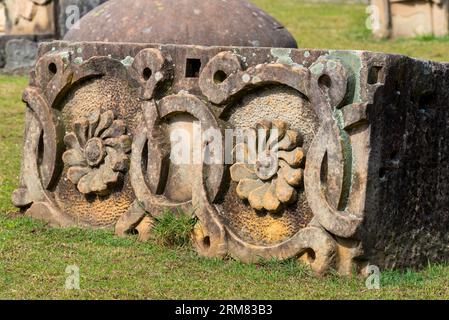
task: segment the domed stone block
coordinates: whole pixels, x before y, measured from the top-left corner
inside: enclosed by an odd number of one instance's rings
[[[292,35],[275,19],[248,1],[244,0],[229,0],[225,1],[217,0],[136,0],[132,1],[124,0],[109,0],[108,2],[94,9],[81,20],[78,29],[74,29],[68,32],[64,39],[68,41],[86,41],[148,43],[216,46],[279,47],[296,48],[297,44]]]
[[[430,262],[440,262],[449,260],[449,210],[448,113],[449,72],[447,64],[416,60],[403,56],[355,51],[300,50],[284,48],[206,47],[175,45],[53,42],[41,45],[38,64],[23,98],[27,105],[24,153],[20,188],[13,193],[13,202],[28,215],[62,227],[114,228],[119,237],[138,232],[142,240],[151,239],[151,230],[165,209],[199,218],[192,235],[197,253],[207,257],[222,257],[230,255],[247,263],[263,258],[296,259],[322,274],[333,267],[343,274],[366,271],[370,263],[385,268],[421,267]]]

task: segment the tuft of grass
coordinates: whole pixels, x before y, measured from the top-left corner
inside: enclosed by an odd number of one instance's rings
[[[165,210],[161,216],[161,217],[155,219],[155,224],[152,230],[153,238],[158,244],[170,247],[187,247],[191,242],[191,235],[197,220],[195,217],[179,210],[175,213],[169,210]]]

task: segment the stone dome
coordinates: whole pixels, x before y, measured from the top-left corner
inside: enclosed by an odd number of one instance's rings
[[[69,41],[91,41],[178,44],[215,46],[239,46],[296,48],[297,44],[292,35],[275,19],[254,5],[243,0],[110,0],[92,11],[81,19],[79,29],[72,28],[63,39]]]

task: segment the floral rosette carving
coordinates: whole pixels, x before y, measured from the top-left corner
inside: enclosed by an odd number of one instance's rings
[[[116,120],[112,110],[101,113],[96,113],[89,119],[83,117],[74,123],[74,131],[66,134],[64,141],[68,149],[63,155],[63,162],[68,166],[67,177],[77,188],[82,194],[94,194],[103,196],[111,193],[111,189],[119,180],[121,175],[129,169],[129,156],[128,154],[131,150],[132,141],[131,137],[126,134],[126,126],[123,120]]]
[[[233,152],[237,159],[230,169],[231,179],[238,183],[236,191],[240,199],[247,199],[252,207],[257,210],[264,210],[272,212],[278,212],[284,204],[289,205],[297,199],[297,188],[302,184],[304,171],[303,167],[305,157],[299,132],[288,129],[288,125],[282,121],[264,121],[257,124],[256,128],[250,131],[254,138],[253,151],[247,141],[236,145]]]

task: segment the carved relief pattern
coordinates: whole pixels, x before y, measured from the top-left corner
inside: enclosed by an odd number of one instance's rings
[[[232,180],[238,182],[237,193],[241,199],[247,199],[252,207],[257,210],[265,210],[273,212],[279,211],[283,204],[289,204],[295,201],[297,196],[295,188],[301,184],[303,177],[303,171],[302,167],[305,159],[304,152],[300,146],[300,136],[299,132],[292,130],[287,130],[287,125],[285,122],[276,120],[272,122],[266,121],[258,124],[257,131],[261,130],[262,135],[258,135],[254,130],[253,136],[257,137],[257,146],[255,159],[251,159],[249,147],[247,143],[237,144],[233,152],[237,158],[240,151],[243,156],[243,162],[238,162],[231,166],[230,171]]]
[[[365,176],[364,167],[352,166],[359,155],[354,149],[351,130],[357,127],[366,129],[366,103],[343,104],[347,91],[348,75],[340,61],[319,58],[309,69],[303,66],[268,63],[245,68],[241,58],[232,52],[220,52],[205,65],[199,76],[199,89],[202,95],[185,92],[172,93],[166,89],[173,80],[172,58],[156,48],[143,49],[134,56],[133,63],[126,65],[108,57],[94,57],[81,63],[71,63],[71,54],[49,53],[40,59],[36,69],[36,81],[24,96],[28,104],[27,139],[24,150],[32,155],[24,161],[21,186],[13,196],[14,204],[23,207],[30,206],[29,214],[40,218],[45,210],[45,218],[61,226],[78,225],[56,203],[50,192],[61,171],[57,164],[66,164],[66,177],[83,196],[108,196],[121,179],[129,179],[135,201],[116,223],[116,234],[122,236],[136,230],[146,239],[153,223],[149,223],[166,209],[182,208],[186,212],[194,211],[199,220],[193,235],[196,249],[201,255],[221,257],[228,254],[244,261],[254,261],[261,258],[301,258],[317,272],[324,272],[336,264],[337,245],[334,235],[346,238],[355,238],[363,213],[350,210],[349,201],[351,195],[354,175]],[[170,142],[167,129],[173,118],[181,114],[200,122],[204,129],[212,128],[223,131],[223,116],[228,106],[247,92],[266,85],[287,86],[297,91],[308,100],[318,116],[321,125],[308,150],[304,149],[300,131],[291,129],[287,122],[279,120],[263,121],[250,131],[262,130],[266,135],[257,139],[257,156],[254,163],[249,161],[250,155],[247,143],[235,145],[234,155],[243,154],[230,168],[230,179],[237,183],[236,191],[241,200],[248,200],[250,209],[261,210],[282,215],[284,208],[295,204],[299,195],[306,197],[314,218],[310,223],[285,241],[268,245],[251,244],[237,234],[221,219],[217,200],[227,179],[224,164],[192,165],[191,200],[175,201],[164,192],[170,170]],[[87,118],[83,117],[73,120],[72,132],[61,134],[58,118],[52,115],[54,101],[83,79],[103,76],[115,68],[133,80],[133,85],[139,89],[141,117],[132,138],[127,133],[127,121],[119,119],[113,111],[98,112]],[[43,137],[43,150],[39,150],[39,140]]]
[[[129,166],[129,156],[127,155],[131,150],[131,137],[125,134],[126,130],[125,123],[121,120],[114,120],[114,114],[111,110],[100,114],[94,114],[91,119],[82,118],[74,123],[75,132],[70,132],[65,136],[64,141],[68,149],[63,155],[62,159],[69,168],[67,174],[67,178],[73,183],[77,185],[78,190],[82,193],[87,194],[94,193],[98,195],[106,195],[111,192],[111,187],[116,184],[122,174],[128,170]]]

